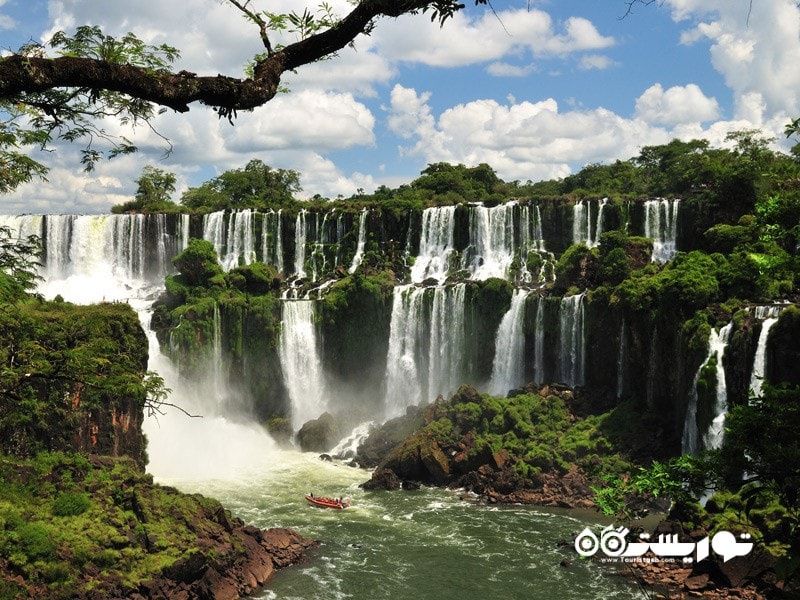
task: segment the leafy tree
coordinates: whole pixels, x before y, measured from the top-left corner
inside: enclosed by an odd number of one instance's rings
[[[111,208],[113,213],[139,212],[163,212],[179,208],[169,198],[176,188],[176,178],[174,174],[150,165],[145,165],[137,182],[137,189],[134,200]]]
[[[358,0],[346,16],[338,18],[324,2],[316,15],[308,11],[277,14],[255,9],[250,0],[226,0],[227,4],[237,10],[252,24],[265,49],[253,58],[244,77],[220,75],[202,76],[184,70],[172,71],[172,64],[179,55],[178,49],[165,44],[154,46],[146,44],[131,32],[119,39],[107,35],[97,26],[80,26],[73,35],[58,31],[47,44],[29,43],[10,55],[0,58],[0,109],[7,117],[0,127],[0,163],[4,170],[0,191],[9,189],[46,172],[41,164],[24,156],[18,148],[33,142],[45,150],[56,138],[72,142],[85,141],[81,162],[90,170],[99,159],[135,152],[137,147],[124,137],[116,137],[102,126],[102,119],[110,118],[135,125],[150,122],[156,113],[168,110],[187,112],[191,104],[200,103],[212,107],[221,117],[233,121],[238,111],[249,110],[267,103],[280,91],[283,73],[331,56],[354,42],[358,35],[371,33],[378,18],[425,13],[442,24],[465,6],[457,0]],[[294,34],[298,41],[284,46],[274,46],[271,39],[280,32]],[[111,148],[105,152],[97,149],[97,140],[107,141]],[[487,5],[489,0],[475,0],[475,5]]]
[[[40,278],[38,271],[39,264],[37,258],[41,250],[40,239],[36,236],[30,236],[26,239],[17,239],[8,227],[0,227],[0,302],[14,302],[24,299],[34,290]]]
[[[294,195],[301,191],[300,174],[295,170],[275,169],[265,164],[260,159],[253,159],[242,169],[229,170],[196,188],[190,188],[182,197],[180,202],[184,207],[196,210],[222,210],[228,208],[266,208],[284,205],[294,200]]]
[[[222,273],[222,268],[218,262],[216,252],[212,243],[204,239],[191,238],[185,250],[173,259],[173,263],[187,283],[193,286],[206,285],[211,278]]]

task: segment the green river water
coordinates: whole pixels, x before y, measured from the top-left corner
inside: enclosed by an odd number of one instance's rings
[[[280,571],[258,599],[445,599],[462,600],[495,598],[544,599],[641,598],[636,586],[600,564],[580,560],[570,545],[575,535],[589,523],[601,522],[595,513],[519,506],[482,506],[454,491],[431,488],[399,492],[364,491],[357,486],[370,477],[368,472],[338,463],[321,462],[317,455],[266,448],[262,460],[221,473],[213,468],[216,453],[205,456],[202,447],[196,456],[198,468],[188,479],[176,471],[174,461],[166,476],[158,476],[158,461],[151,465],[158,481],[214,497],[246,522],[264,528],[280,526],[291,527],[321,542],[307,563]],[[318,495],[351,497],[354,506],[343,511],[313,507],[303,497],[311,491]],[[203,436],[194,439],[208,452],[211,440]],[[206,478],[202,465],[210,467]],[[247,442],[246,434],[236,441]],[[568,566],[559,564],[567,558]]]

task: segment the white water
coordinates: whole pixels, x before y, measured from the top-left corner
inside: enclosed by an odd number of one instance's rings
[[[727,410],[727,392],[723,360],[724,354],[733,323],[726,324],[718,333],[712,326],[709,336],[707,356],[699,368],[693,380],[688,402],[681,445],[682,453],[696,454],[703,449],[713,449],[721,447],[724,433],[724,423]],[[697,426],[697,385],[704,369],[713,358],[716,360],[716,373],[714,417],[708,431],[701,434]]]
[[[488,387],[489,393],[501,396],[505,396],[509,390],[524,384],[524,337],[523,324],[525,303],[529,292],[521,289],[515,289],[511,300],[511,304],[500,323],[495,340],[495,353],[491,378]]]
[[[450,259],[454,251],[454,241],[455,206],[433,207],[423,210],[419,253],[411,269],[411,280],[416,283],[420,283],[429,278],[435,278],[441,285],[447,277],[450,266]]]
[[[514,235],[515,233],[514,218],[516,202],[509,202],[489,208],[482,206],[470,207],[470,245],[465,251],[462,267],[470,272],[470,279],[483,280],[493,277],[507,278],[516,251]]]
[[[315,300],[283,300],[282,305],[282,314],[279,355],[284,381],[291,400],[292,410],[291,422],[295,430],[307,421],[318,418],[327,408],[326,389],[315,320]]]
[[[757,347],[754,357],[754,361],[751,376],[750,389],[754,397],[758,397],[761,395],[762,383],[766,370],[766,348],[770,330],[777,321],[782,308],[779,306],[757,306],[755,312],[755,318],[762,321]]]
[[[573,387],[585,384],[585,344],[584,293],[562,298],[559,317],[560,353],[560,364],[559,381]]]
[[[354,273],[361,263],[363,259],[364,250],[366,242],[366,224],[367,210],[365,207],[361,212],[359,218],[359,231],[356,252],[353,258],[352,264],[348,270],[350,274]]]
[[[680,199],[671,200],[662,199],[658,200],[649,200],[645,202],[645,215],[644,236],[653,239],[653,247],[652,262],[665,262],[671,260],[676,254],[677,223],[679,211]]]
[[[411,286],[397,286],[394,292],[387,363],[385,409],[387,417],[400,415],[408,406],[432,401],[439,395],[447,395],[455,391],[464,379],[463,352],[465,337],[465,284],[445,287],[423,288]]]
[[[306,240],[307,236],[306,219],[307,210],[301,209],[296,217],[295,224],[295,243],[294,276],[301,279],[306,277],[305,264]]]

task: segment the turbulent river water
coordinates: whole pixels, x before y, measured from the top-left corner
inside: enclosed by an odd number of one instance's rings
[[[185,478],[173,468],[169,476],[159,477],[157,461],[152,467],[158,480],[188,491],[214,496],[245,521],[261,527],[289,526],[321,542],[307,563],[281,571],[258,598],[269,599],[455,599],[517,598],[550,600],[556,598],[585,599],[638,597],[636,587],[603,565],[581,561],[570,546],[575,535],[588,523],[598,522],[593,514],[519,506],[497,507],[480,506],[470,499],[462,500],[458,492],[429,488],[416,491],[387,492],[365,491],[357,486],[369,477],[368,472],[338,463],[321,462],[316,455],[274,449],[218,478],[203,477]],[[344,511],[317,508],[305,502],[304,495],[310,491],[323,495],[350,497],[354,506]]]

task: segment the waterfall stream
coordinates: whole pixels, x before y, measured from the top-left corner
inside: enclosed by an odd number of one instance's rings
[[[495,341],[495,353],[491,377],[488,387],[489,393],[501,396],[505,396],[510,389],[524,384],[524,347],[523,324],[525,302],[529,292],[521,289],[515,289],[511,301],[510,307],[503,317],[498,328]]]
[[[680,200],[676,199],[671,200],[662,199],[645,201],[645,213],[644,236],[653,239],[653,247],[652,262],[666,262],[673,258],[677,250],[677,228]]]
[[[309,420],[318,418],[327,408],[325,393],[326,389],[315,320],[315,300],[282,300],[282,323],[279,346],[279,357],[284,380],[291,400],[292,412],[291,420],[293,427],[297,429]]]
[[[354,255],[352,263],[348,271],[351,274],[355,272],[362,262],[364,250],[366,242],[366,219],[368,211],[365,207],[361,212],[359,218],[359,226],[357,246],[355,255]]]
[[[783,307],[779,306],[757,306],[755,310],[755,319],[762,321],[761,328],[758,340],[751,374],[750,389],[754,397],[758,397],[761,395],[762,383],[766,370],[766,348],[770,330],[777,321]]]
[[[559,381],[573,387],[583,385],[585,381],[585,336],[584,301],[585,293],[564,297],[561,302],[559,320],[560,350],[560,360]]]

